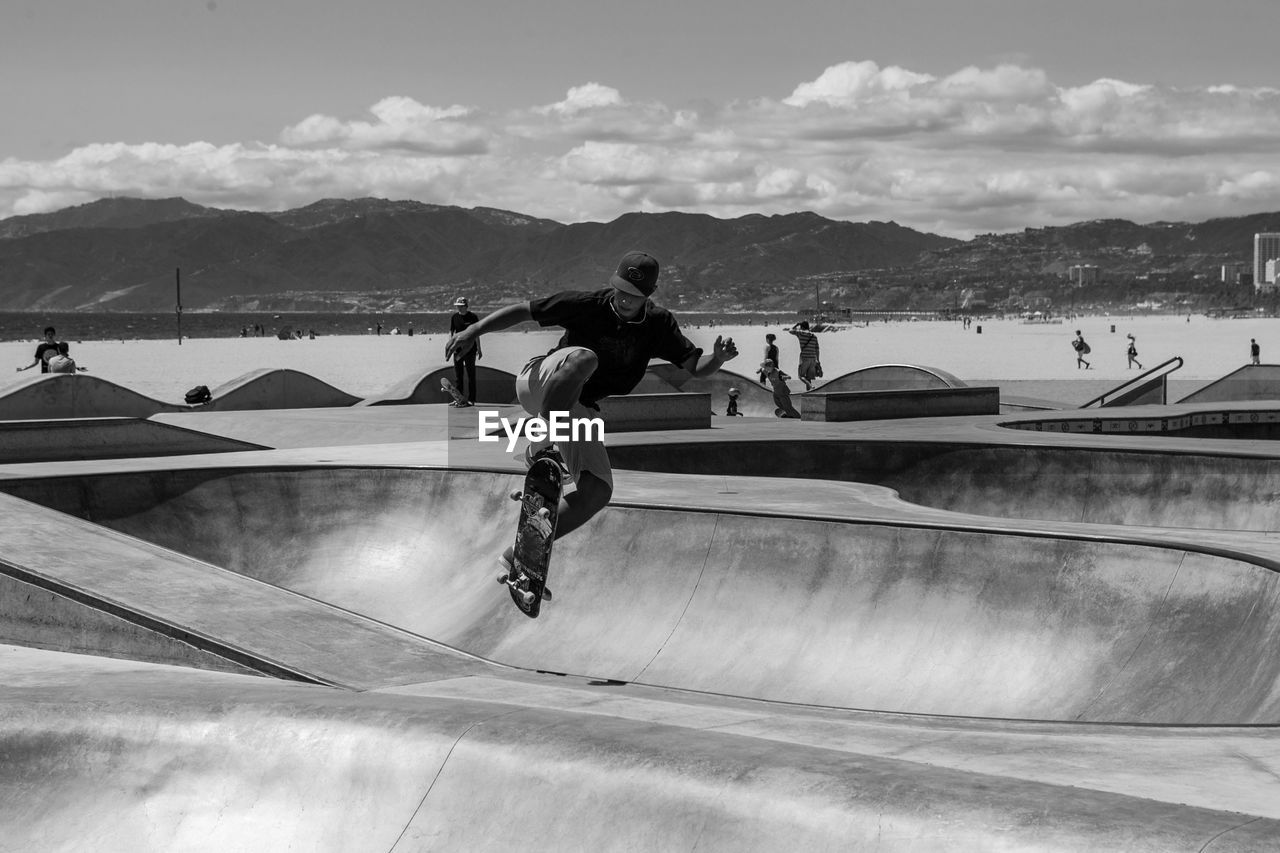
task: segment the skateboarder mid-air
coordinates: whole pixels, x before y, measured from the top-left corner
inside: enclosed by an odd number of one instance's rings
[[[532,358],[515,382],[519,401],[527,412],[549,421],[553,412],[568,412],[571,418],[599,417],[598,401],[607,396],[629,394],[642,380],[650,359],[660,358],[682,367],[698,378],[711,375],[738,353],[732,338],[718,337],[709,355],[686,338],[673,315],[650,299],[658,287],[659,262],[646,252],[626,253],[605,288],[589,292],[567,291],[501,308],[452,336],[446,345],[446,359],[469,351],[478,336],[528,322],[562,327],[565,332],[552,352]],[[592,432],[592,438],[565,442],[558,447],[575,487],[560,499],[556,539],[579,527],[608,505],[613,489],[612,469],[604,443]],[[525,463],[547,448],[549,442],[525,450]],[[501,561],[510,568],[513,548],[508,547]]]

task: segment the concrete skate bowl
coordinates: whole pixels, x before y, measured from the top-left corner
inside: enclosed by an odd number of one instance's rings
[[[443,403],[452,402],[452,397],[441,389],[441,379],[446,378],[456,383],[455,370],[451,365],[432,370],[424,375],[413,375],[401,381],[385,392],[360,402],[359,406],[374,406]],[[508,372],[477,365],[476,371],[477,403],[506,405],[516,401],[515,375]]]
[[[5,482],[6,491],[225,568],[328,602],[492,660],[525,668],[792,703],[928,714],[1029,719],[1181,724],[1273,724],[1280,718],[1279,575],[1260,562],[1122,541],[1089,541],[909,525],[898,526],[613,506],[558,546],[552,586],[559,593],[535,622],[518,613],[493,579],[493,557],[510,539],[510,474],[416,469],[302,468],[159,471]]]
[[[1274,531],[1280,529],[1280,459],[1220,455],[1023,446],[976,445],[955,443],[815,440],[789,443],[770,442],[763,453],[758,442],[697,442],[664,444],[660,446],[620,445],[609,448],[615,468],[674,473],[764,476],[852,481],[885,486],[910,503],[961,513],[1006,518],[1235,531]]]

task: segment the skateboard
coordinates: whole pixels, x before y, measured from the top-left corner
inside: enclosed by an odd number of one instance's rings
[[[564,464],[558,452],[552,446],[535,457],[526,475],[523,490],[510,493],[512,498],[520,502],[520,510],[510,572],[504,568],[497,578],[498,582],[506,584],[516,606],[531,619],[539,615],[542,599],[551,597],[546,581],[555,533],[562,487]]]
[[[459,390],[450,379],[446,377],[442,377],[440,386],[442,391],[446,392],[453,400],[452,405],[459,408],[473,405]]]

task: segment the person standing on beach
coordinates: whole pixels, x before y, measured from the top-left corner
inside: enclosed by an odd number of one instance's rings
[[[769,332],[766,336],[766,341],[763,359],[771,362],[776,365],[780,363],[779,352],[776,342],[776,335]],[[762,385],[766,384],[766,375],[760,370],[760,382]]]
[[[732,338],[717,337],[710,355],[686,338],[673,315],[650,299],[658,287],[659,261],[643,251],[624,254],[606,288],[590,292],[566,291],[501,308],[453,335],[445,346],[447,358],[470,352],[481,334],[503,330],[527,321],[566,330],[551,352],[530,359],[516,381],[517,396],[525,411],[549,423],[553,415],[561,419],[566,411],[574,420],[599,416],[598,400],[609,396],[630,394],[644,377],[650,359],[659,358],[681,367],[695,377],[710,376],[738,354]],[[612,467],[602,438],[589,429],[558,446],[575,488],[561,498],[555,538],[571,533],[606,507],[613,493]],[[546,440],[526,446],[523,456],[526,463],[546,453],[554,444]],[[499,561],[510,571],[513,549],[508,547]]]
[[[54,327],[46,327],[44,331],[44,339],[36,348],[33,362],[23,367],[16,368],[18,373],[39,365],[42,373],[49,373],[48,359],[57,354],[58,346]]]
[[[813,382],[818,374],[819,352],[819,344],[816,334],[811,332],[808,321],[801,321],[787,331],[798,338],[801,347],[798,368],[798,376],[805,385],[806,391],[812,390]]]
[[[1251,364],[1256,365],[1260,365],[1260,347],[1256,340],[1256,339],[1251,338],[1250,348]]]
[[[1130,333],[1127,336],[1128,340],[1127,355],[1128,360],[1127,369],[1136,366],[1139,370],[1144,369],[1142,365],[1137,359],[1138,352],[1136,348],[1136,340],[1134,334]]]
[[[453,364],[455,372],[455,385],[472,405],[476,403],[476,362],[482,355],[479,338],[476,338],[475,346],[465,353],[453,352]],[[455,312],[450,319],[450,331],[451,337],[480,321],[478,316],[469,311],[467,298],[460,296],[454,302]],[[450,403],[451,406],[457,407],[459,403]],[[464,372],[466,381],[464,386]]]
[[[1077,329],[1076,334],[1076,339],[1071,343],[1077,354],[1077,370],[1082,366],[1086,369],[1090,369],[1090,363],[1084,359],[1084,355],[1091,353],[1091,348],[1083,338],[1081,331]]]

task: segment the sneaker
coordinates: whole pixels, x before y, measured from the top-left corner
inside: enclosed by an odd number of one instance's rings
[[[522,451],[518,453],[518,457],[522,465],[527,469],[531,467],[534,460],[538,457],[554,447],[552,442],[546,440],[539,442],[529,442]]]

